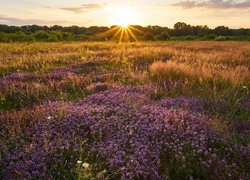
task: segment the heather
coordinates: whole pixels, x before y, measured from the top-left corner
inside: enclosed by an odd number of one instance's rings
[[[250,179],[250,157],[249,151],[250,135],[250,120],[249,71],[250,45],[245,42],[169,42],[127,43],[93,42],[77,43],[69,42],[65,43],[61,43],[0,44],[0,179],[7,179]]]
[[[2,166],[4,167],[3,178],[9,178],[20,177],[24,178],[39,177],[49,178],[51,171],[56,170],[58,163],[65,163],[64,166],[71,169],[69,176],[74,177],[75,173],[74,168],[78,159],[81,159],[81,154],[87,151],[98,154],[106,160],[104,168],[108,168],[108,177],[111,176],[122,178],[144,178],[148,177],[157,179],[177,176],[176,167],[181,179],[193,176],[203,178],[210,172],[215,172],[208,176],[228,177],[236,175],[233,169],[234,167],[233,161],[225,155],[220,154],[221,148],[226,148],[225,153],[233,153],[225,144],[223,136],[211,128],[214,121],[202,113],[195,111],[200,109],[201,102],[197,103],[198,99],[183,99],[185,98],[168,99],[161,101],[152,101],[140,91],[134,88],[129,89],[123,88],[118,88],[89,96],[82,100],[72,104],[67,107],[68,113],[61,117],[51,117],[44,121],[40,121],[34,126],[26,130],[24,134],[25,143],[9,151],[8,147],[4,147],[6,150],[2,158]],[[63,154],[66,151],[73,151],[71,156],[65,161]],[[56,172],[52,172],[52,176],[61,177]],[[85,147],[80,147],[83,142]],[[118,171],[117,175],[111,174]],[[186,107],[181,107],[182,103]],[[98,169],[101,171],[106,169]]]

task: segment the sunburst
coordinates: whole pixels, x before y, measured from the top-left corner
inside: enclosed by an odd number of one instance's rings
[[[133,7],[127,6],[116,6],[112,7],[109,7],[108,12],[110,13],[111,19],[112,24],[117,24],[107,31],[97,35],[96,38],[100,38],[113,36],[110,39],[117,40],[120,42],[129,41],[138,41],[136,34],[140,34],[145,35],[142,31],[135,27],[130,24],[137,24],[139,21],[140,17],[139,15]]]
[[[142,35],[146,35],[142,31],[135,27],[131,25],[126,25],[128,26],[115,26],[110,29],[109,30],[104,32],[97,35],[96,36],[95,38],[98,39],[106,37],[108,37],[112,36],[111,39],[114,40],[118,40],[118,42],[124,42],[135,41],[137,42],[138,40],[136,36],[136,33],[138,33]]]

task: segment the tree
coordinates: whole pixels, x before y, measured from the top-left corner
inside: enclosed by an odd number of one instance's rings
[[[72,38],[72,34],[68,32],[62,32],[62,39],[65,40],[70,40]]]
[[[0,42],[7,42],[7,37],[5,33],[0,32]]]
[[[15,33],[8,34],[7,39],[8,42],[30,42],[35,40],[33,36],[29,35],[26,34],[21,31],[19,31]]]
[[[219,26],[215,28],[214,31],[215,34],[221,36],[225,36],[232,35],[232,31],[227,27],[223,26]]]
[[[188,24],[181,22],[179,22],[175,24],[174,27],[174,33],[176,36],[180,36],[193,35],[193,30],[191,25],[186,25]]]
[[[155,38],[152,33],[148,32],[149,33],[146,33],[144,37],[145,37],[145,40],[150,41],[156,40],[155,39]]]
[[[189,26],[185,23],[183,22],[178,22],[174,25],[174,29],[177,30],[182,30],[187,28],[185,27]]]
[[[168,32],[166,31],[162,31],[164,32],[161,32],[158,38],[158,40],[164,41],[169,40],[170,40],[170,37]]]
[[[61,31],[51,31],[49,35],[49,41],[59,41],[63,39],[63,36]]]
[[[46,32],[42,30],[40,30],[34,33],[34,37],[38,40],[45,40],[49,38],[49,34]]]

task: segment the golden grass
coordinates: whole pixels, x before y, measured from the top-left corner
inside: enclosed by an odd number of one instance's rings
[[[90,72],[95,74],[110,73],[114,73],[123,74],[124,79],[119,78],[113,74],[112,78],[127,85],[135,79],[146,84],[148,80],[157,79],[158,84],[167,80],[182,80],[181,86],[186,88],[186,91],[180,90],[180,93],[184,95],[188,92],[192,93],[194,88],[199,90],[201,94],[208,90],[210,94],[214,87],[210,84],[216,84],[226,90],[230,87],[246,86],[250,89],[250,42],[151,42],[123,43],[101,42],[58,42],[56,43],[14,43],[6,44],[0,43],[0,76],[18,72],[29,72],[37,74],[41,74],[55,69],[68,67],[79,68],[84,72],[84,64],[90,62],[104,62]],[[81,75],[78,77],[67,77],[66,82],[60,82],[60,84],[67,84],[62,89],[73,89],[76,91],[83,87],[82,82]],[[39,89],[51,89],[49,85],[42,84]],[[176,91],[182,88],[175,81],[176,88],[171,90]],[[61,86],[56,92],[62,90]]]
[[[234,85],[244,85],[244,83],[248,83],[250,80],[250,72],[247,66],[237,66],[234,68],[226,70],[222,69],[217,69],[216,67],[216,63],[214,68],[212,67],[209,68],[204,66],[195,66],[190,64],[182,63],[178,63],[174,61],[169,61],[167,62],[156,62],[151,65],[150,70],[150,71],[152,75],[164,80],[165,79],[177,80],[181,79],[185,79],[187,78],[191,80],[195,80],[197,79],[201,81],[210,80],[215,81],[222,80],[227,81],[233,84]]]

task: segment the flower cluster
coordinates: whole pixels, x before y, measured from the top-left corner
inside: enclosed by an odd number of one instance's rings
[[[84,140],[92,153],[97,153],[107,160],[107,168],[109,171],[109,177],[122,179],[141,178],[161,179],[174,177],[177,173],[185,176],[178,178],[197,177],[203,178],[212,177],[218,177],[233,176],[230,170],[231,164],[227,162],[227,158],[222,156],[216,146],[219,143],[223,143],[223,139],[214,131],[210,124],[211,120],[207,116],[203,114],[202,103],[199,99],[188,99],[183,97],[175,99],[169,98],[159,101],[154,101],[150,99],[139,89],[118,87],[118,88],[96,93],[80,101],[70,104],[67,108],[69,112],[65,115],[61,117],[55,117],[51,116],[43,121],[39,121],[35,126],[28,129],[25,135],[25,139],[16,144],[14,148],[7,150],[2,159],[0,164],[3,170],[2,175],[4,179],[23,178],[49,178],[51,171],[58,171],[50,165],[55,162],[62,161],[63,157],[62,151],[70,149],[80,153],[79,144]],[[71,162],[77,162],[73,158]],[[179,170],[173,170],[175,166]]]
[[[39,79],[43,77],[46,78],[55,79],[59,79],[70,74],[74,74],[76,72],[72,69],[58,69],[42,74],[36,74],[24,72],[19,72],[10,74],[0,78],[0,82],[3,81],[30,81]]]

